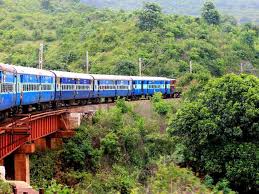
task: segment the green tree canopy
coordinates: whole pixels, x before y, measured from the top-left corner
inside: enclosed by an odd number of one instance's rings
[[[187,162],[197,171],[211,175],[216,181],[226,178],[230,183],[233,188],[241,192],[256,192],[256,180],[258,180],[258,175],[255,173],[259,171],[259,160],[256,155],[259,153],[259,147],[258,143],[259,133],[259,79],[253,76],[245,75],[239,76],[232,74],[210,81],[196,100],[192,102],[186,102],[178,112],[172,123],[172,127],[169,131],[172,135],[176,135],[182,138],[187,149],[186,158]]]
[[[207,23],[210,24],[218,25],[220,22],[220,16],[217,10],[216,9],[215,5],[212,2],[208,1],[210,2],[205,2],[205,3],[202,9],[202,16]]]
[[[149,31],[153,30],[153,29],[161,26],[162,24],[162,12],[161,7],[156,4],[152,3],[145,3],[143,10],[139,13],[139,18],[138,25],[141,30],[145,30]]]
[[[48,0],[41,0],[41,7],[46,10],[48,10],[50,7],[50,1]]]
[[[119,75],[123,75],[136,76],[138,72],[137,65],[129,61],[121,61],[117,63],[115,67],[115,74]]]
[[[255,31],[251,30],[247,30],[249,31],[246,31],[241,34],[241,42],[247,45],[251,48],[254,48],[256,34]]]

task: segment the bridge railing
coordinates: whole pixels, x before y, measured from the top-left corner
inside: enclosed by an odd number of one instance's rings
[[[66,110],[58,110],[60,111],[55,111],[42,113],[33,115],[27,114],[29,115],[18,115],[14,118],[7,124],[0,126],[0,160],[8,155],[13,152],[21,146],[28,142],[31,142],[35,140],[46,136],[56,132],[61,129],[65,128],[66,124],[62,116],[69,112]]]

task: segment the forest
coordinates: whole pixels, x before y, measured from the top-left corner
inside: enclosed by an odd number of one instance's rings
[[[231,17],[222,16],[219,25],[210,25],[197,17],[174,15],[164,15],[161,10],[149,17],[159,20],[159,25],[154,24],[154,29],[150,30],[142,29],[138,26],[139,12],[128,13],[121,11],[97,10],[71,0],[66,0],[61,4],[55,0],[51,1],[45,0],[41,1],[35,0],[10,1],[6,0],[0,4],[0,62],[36,67],[38,63],[38,50],[40,43],[44,41],[44,68],[49,69],[72,70],[78,72],[84,71],[86,49],[89,51],[91,73],[126,74],[128,72],[120,72],[120,66],[126,63],[128,67],[133,67],[133,74],[137,68],[138,59],[143,58],[143,74],[161,76],[178,77],[189,71],[189,62],[193,61],[194,71],[205,72],[218,76],[231,72],[239,72],[241,63],[245,64],[246,70],[256,72],[258,68],[258,27],[251,24],[237,25],[236,20]]]
[[[25,66],[38,67],[39,44],[44,42],[44,68],[77,72],[85,72],[85,55],[88,50],[90,61],[90,73],[96,73],[126,75],[138,75],[138,58],[143,60],[143,76],[164,76],[177,79],[177,90],[182,92],[181,99],[164,100],[159,93],[152,97],[148,116],[140,114],[136,107],[124,99],[117,100],[115,107],[107,111],[98,111],[91,120],[86,120],[73,138],[65,140],[63,148],[33,155],[30,160],[32,185],[36,188],[45,188],[47,193],[216,193],[257,193],[259,181],[259,123],[259,81],[258,77],[259,63],[259,27],[252,23],[239,24],[235,17],[223,15],[212,2],[207,2],[202,5],[201,14],[197,16],[189,16],[174,14],[165,14],[163,9],[158,4],[146,3],[135,11],[97,9],[77,0],[0,0],[0,62]],[[0,182],[0,190],[8,189],[6,185]]]

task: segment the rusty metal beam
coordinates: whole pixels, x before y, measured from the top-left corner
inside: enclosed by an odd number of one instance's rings
[[[0,127],[0,160],[16,150],[27,143],[40,138],[47,136],[56,132],[61,129],[62,122],[61,119],[62,115],[69,112],[66,110],[60,110],[56,111],[41,113],[33,115],[29,114],[23,115],[18,115],[17,120],[11,119],[10,122]]]

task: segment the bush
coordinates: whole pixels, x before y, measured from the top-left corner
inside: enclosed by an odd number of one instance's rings
[[[43,187],[46,183],[47,182],[52,180],[56,172],[56,164],[58,163],[59,157],[59,151],[48,151],[44,152],[40,152],[33,154],[30,158],[30,168],[31,174],[30,172],[31,180],[31,184],[37,188],[39,188]]]
[[[100,161],[101,154],[100,150],[94,148],[92,144],[92,141],[87,132],[87,130],[81,129],[79,129],[76,135],[76,136],[71,139],[66,143],[62,152],[62,155],[64,166],[71,168],[75,170],[90,170],[94,171],[98,168]]]
[[[257,141],[259,137],[258,128],[259,110],[258,112],[259,92],[259,79],[253,76],[243,75],[239,76],[230,74],[218,79],[212,80],[207,84],[201,93],[197,98],[195,102],[185,102],[183,106],[177,113],[171,124],[170,133],[181,138],[186,147],[185,156],[189,165],[196,171],[210,175],[216,181],[227,179],[232,189],[242,192],[256,192],[257,187],[256,182],[257,178],[256,173],[259,169],[259,162],[257,155],[259,149]]]
[[[51,194],[55,193],[62,194],[69,194],[73,193],[73,189],[69,189],[68,187],[61,184],[59,184],[54,180],[53,179],[47,187],[45,191],[46,194]]]
[[[165,101],[162,98],[162,93],[155,93],[154,96],[153,95],[151,102],[152,100],[152,104],[154,108],[154,111],[158,113],[160,115],[164,116],[168,114],[171,108],[169,104]]]
[[[120,148],[119,139],[117,135],[115,133],[111,132],[112,133],[108,133],[101,141],[101,149],[102,149],[104,154],[108,156],[110,160],[113,160],[118,161],[120,158],[121,152]]]
[[[150,192],[153,193],[207,193],[211,193],[211,192],[206,186],[202,184],[199,178],[195,177],[191,171],[189,170],[177,167],[176,165],[172,163],[168,163],[160,162],[157,167],[158,168],[154,176],[152,176],[148,182],[147,187],[148,187]]]
[[[9,184],[5,182],[1,179],[0,180],[0,193],[11,193],[12,191],[10,184]]]

